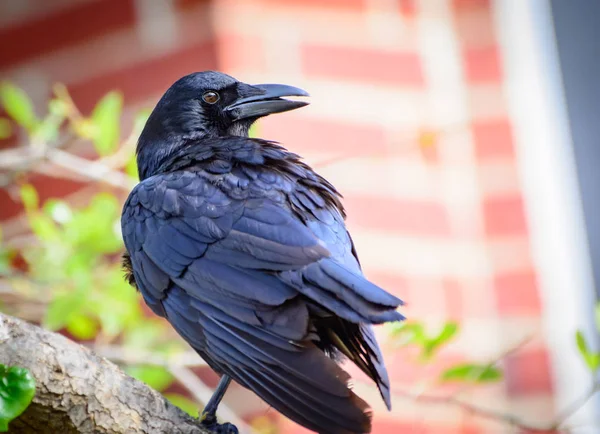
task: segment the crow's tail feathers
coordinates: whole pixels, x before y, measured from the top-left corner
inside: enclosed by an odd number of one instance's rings
[[[228,374],[240,384],[252,390],[271,406],[294,421],[321,434],[361,434],[371,432],[371,411],[367,403],[357,396],[349,386],[350,376],[311,341],[290,341],[263,328],[248,324],[190,296],[175,286],[168,297],[163,301],[169,320],[190,344],[209,358],[211,366],[221,372]]]
[[[310,265],[301,271],[287,272],[280,273],[281,278],[316,303],[336,315],[354,323],[362,323],[379,324],[394,321],[400,321],[404,319],[403,315],[395,310],[404,303],[383,289],[367,280],[362,274],[353,272],[331,259],[324,259]]]

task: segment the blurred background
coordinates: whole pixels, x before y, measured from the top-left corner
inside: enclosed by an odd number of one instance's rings
[[[135,292],[122,281],[119,268],[120,236],[114,229],[122,203],[137,174],[131,156],[145,114],[176,79],[191,72],[210,69],[226,72],[247,83],[276,82],[302,87],[311,93],[310,107],[261,120],[254,132],[259,137],[275,140],[301,155],[344,194],[350,227],[367,277],[405,300],[408,325],[378,328],[393,386],[393,412],[386,412],[376,390],[350,365],[357,392],[375,408],[374,433],[444,433],[557,432],[551,425],[566,407],[598,384],[598,336],[594,316],[600,273],[599,179],[600,95],[600,3],[588,1],[492,0],[4,0],[0,1],[0,71],[3,107],[0,111],[0,217],[3,257],[0,310],[40,323],[88,344],[193,413],[203,393],[188,389],[167,368],[142,362],[150,352],[192,370],[205,386],[214,387],[217,378],[174,340],[168,327],[140,307]],[[306,433],[268,408],[250,393],[234,385],[226,395],[226,406],[257,433]],[[600,402],[596,396],[568,419],[573,432],[599,432]],[[493,417],[485,417],[460,403],[465,402],[493,410]],[[514,415],[524,424],[512,423],[507,415]]]

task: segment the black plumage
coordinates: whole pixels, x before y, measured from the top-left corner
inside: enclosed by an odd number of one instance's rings
[[[376,383],[386,404],[390,408],[389,380],[371,325],[403,319],[396,309],[402,301],[367,280],[362,273],[350,235],[345,228],[341,196],[333,186],[292,153],[276,143],[247,137],[250,125],[261,116],[304,106],[304,102],[284,100],[282,96],[307,95],[299,89],[278,85],[250,86],[218,72],[201,72],[181,78],[165,94],[152,113],[140,137],[137,150],[140,182],[133,190],[123,208],[122,229],[127,252],[124,261],[130,278],[154,312],[164,317],[216,372],[229,376],[251,390],[284,415],[314,431],[333,434],[370,432],[371,418],[369,406],[348,388],[349,376],[338,365],[339,358],[348,357]]]

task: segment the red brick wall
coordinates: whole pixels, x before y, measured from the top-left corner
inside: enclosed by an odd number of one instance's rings
[[[0,41],[21,41],[0,45],[0,74],[23,84],[38,102],[43,102],[53,81],[65,81],[80,107],[88,111],[102,94],[113,88],[122,89],[130,108],[152,103],[178,77],[194,70],[220,69],[248,82],[283,82],[306,88],[313,96],[309,108],[261,121],[260,136],[277,140],[304,156],[344,193],[351,228],[367,275],[407,301],[406,315],[436,325],[447,319],[458,319],[463,325],[460,338],[443,353],[442,367],[465,358],[488,361],[529,334],[535,337],[522,351],[503,362],[508,377],[502,384],[470,390],[465,398],[536,419],[548,417],[553,411],[548,357],[538,334],[541,308],[535,272],[530,256],[528,234],[510,124],[502,90],[503,71],[488,0],[304,0],[300,1],[252,0],[174,1],[172,10],[155,12],[157,38],[145,31],[153,16],[140,20],[139,2],[106,0],[60,0],[52,5],[38,0],[28,2],[39,7],[9,14],[0,7]],[[446,407],[428,407],[394,395],[392,414],[383,410],[375,389],[358,381],[356,389],[375,405],[375,433],[483,433],[499,427]],[[416,366],[409,360],[410,354],[387,346],[385,352],[394,388],[407,391],[442,369]],[[44,197],[76,191],[78,184],[40,180]],[[266,409],[234,394],[231,405],[252,414],[265,414]],[[0,220],[17,215],[18,207],[1,191]],[[281,420],[285,434],[302,431]]]

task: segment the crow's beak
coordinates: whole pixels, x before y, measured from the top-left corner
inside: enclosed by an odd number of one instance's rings
[[[248,97],[240,98],[224,109],[229,113],[233,121],[249,118],[256,118],[276,113],[284,112],[308,105],[309,103],[304,101],[288,100],[281,98],[292,96],[310,96],[307,92],[301,89],[291,86],[278,84],[263,84],[252,86],[258,93]]]

